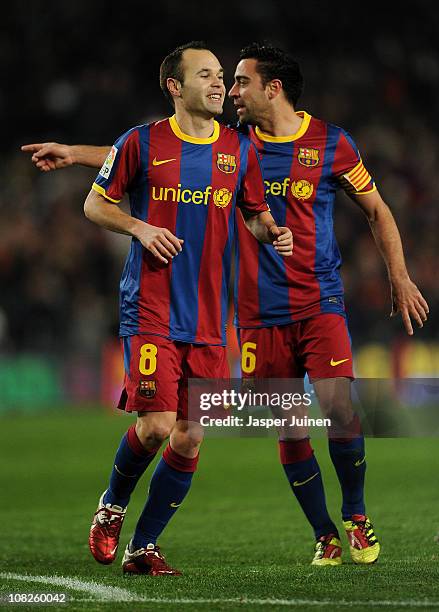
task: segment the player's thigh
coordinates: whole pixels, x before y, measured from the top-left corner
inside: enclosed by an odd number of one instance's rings
[[[319,379],[314,381],[314,389],[322,411],[325,417],[334,418],[340,421],[350,422],[353,416],[353,412],[351,396],[351,379],[346,377],[337,377],[333,378]]]
[[[274,418],[285,424],[276,428],[280,440],[299,439],[307,435],[307,429],[293,424],[308,414],[308,406],[298,399],[304,395],[304,370],[297,358],[292,340],[296,324],[291,325],[239,330],[241,349],[241,365],[243,378],[257,379],[254,382],[258,391],[268,393],[270,398],[281,396],[285,399],[285,405],[288,398],[294,398],[294,403],[290,402],[287,409],[278,405],[270,405],[271,412]],[[274,381],[269,379],[288,379],[288,382]]]
[[[124,392],[119,407],[129,412],[137,411],[139,414],[151,412],[168,412],[175,413],[178,409],[178,387],[183,374],[180,354],[174,342],[162,337],[148,334],[143,334],[123,338],[124,359],[125,371]]]
[[[351,341],[345,317],[341,315],[332,314],[321,314],[298,323],[296,342],[298,352],[311,381],[313,382],[319,379],[342,377],[353,379],[353,371]]]
[[[262,328],[245,329],[241,328],[239,334],[241,353],[241,363],[242,377],[271,378],[303,378],[304,372],[297,359],[291,341],[293,326],[287,325]]]
[[[282,425],[277,427],[278,438],[283,441],[294,440],[301,440],[309,435],[309,431],[304,419],[308,416],[309,406],[309,402],[304,399],[305,390],[303,378],[288,379],[288,389],[282,389],[283,407],[272,407],[271,411],[274,417],[281,420]]]

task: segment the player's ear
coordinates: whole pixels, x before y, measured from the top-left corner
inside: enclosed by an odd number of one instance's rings
[[[279,95],[279,94],[282,90],[282,82],[278,79],[273,79],[267,83],[266,88],[267,95],[270,100],[273,99]]]
[[[170,77],[166,80],[167,87],[171,95],[175,97],[180,97],[181,95],[181,82],[177,79]]]

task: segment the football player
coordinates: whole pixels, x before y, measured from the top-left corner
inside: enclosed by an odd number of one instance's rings
[[[147,499],[132,538],[126,548],[122,564],[124,574],[179,575],[179,571],[169,566],[157,545],[157,539],[188,493],[198,460],[203,428],[188,421],[188,378],[229,378],[225,344],[228,280],[230,272],[236,206],[244,213],[246,225],[257,240],[265,241],[284,258],[292,253],[292,234],[286,227],[277,227],[267,207],[258,154],[248,137],[219,124],[214,118],[222,112],[225,93],[222,67],[215,55],[202,42],[193,42],[177,48],[163,60],[160,70],[161,88],[175,109],[175,114],[164,120],[130,129],[118,139],[108,153],[84,205],[86,217],[104,228],[132,236],[131,246],[120,283],[120,334],[123,346],[125,377],[119,408],[137,414],[136,422],[123,437],[114,460],[108,486],[100,498],[90,531],[89,546],[95,559],[102,564],[112,563],[116,557],[120,533],[132,491],[168,436],[169,441],[152,475]],[[125,193],[129,194],[131,215],[122,211],[119,204]]]
[[[387,266],[392,298],[392,317],[400,312],[407,334],[413,335],[412,318],[420,328],[427,319],[428,304],[408,275],[400,235],[393,216],[376,187],[351,136],[345,130],[296,109],[303,85],[300,67],[292,57],[279,48],[255,43],[242,50],[235,73],[234,84],[229,93],[237,111],[241,131],[248,134],[258,149],[265,179],[267,200],[275,220],[294,229],[294,252],[291,258],[283,260],[255,241],[238,219],[239,248],[236,266],[236,322],[239,332],[244,377],[302,379],[306,373],[314,386],[323,415],[331,419],[332,426],[328,431],[330,456],[335,468],[342,492],[342,521],[348,537],[351,557],[355,563],[371,564],[378,558],[380,546],[365,508],[364,485],[366,467],[364,438],[358,416],[354,414],[351,399],[353,372],[351,344],[344,303],[342,278],[340,274],[341,258],[333,229],[333,210],[336,191],[342,188],[365,214],[377,246]],[[282,430],[279,441],[280,459],[292,490],[312,527],[316,539],[313,565],[337,565],[341,563],[341,544],[338,531],[327,510],[321,473],[308,436],[294,431]]]

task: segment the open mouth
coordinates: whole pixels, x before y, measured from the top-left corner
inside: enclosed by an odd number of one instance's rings
[[[222,98],[221,94],[209,94],[211,95],[206,96],[211,100],[219,102],[223,99]]]

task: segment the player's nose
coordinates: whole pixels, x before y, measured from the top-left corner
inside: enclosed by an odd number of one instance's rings
[[[237,89],[237,84],[235,83],[231,88],[228,93],[228,96],[231,98],[236,97],[238,96]]]
[[[221,87],[222,87],[224,82],[222,77],[219,76],[214,74],[212,77],[211,82],[212,86]]]

